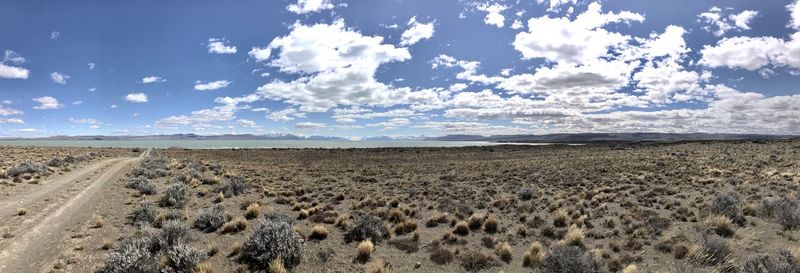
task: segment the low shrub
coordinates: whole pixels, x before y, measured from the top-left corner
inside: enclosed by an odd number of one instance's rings
[[[709,208],[712,214],[725,216],[732,221],[737,224],[742,225],[745,223],[745,219],[742,213],[741,206],[741,202],[738,193],[731,191],[727,191],[729,192],[718,193],[712,198],[711,203]]]
[[[24,161],[6,171],[6,175],[10,177],[18,177],[24,174],[39,175],[48,175],[52,172],[43,164],[39,163],[35,163],[28,161]]]
[[[216,205],[210,208],[201,210],[198,214],[193,224],[193,227],[199,230],[206,232],[213,232],[220,228],[225,222],[223,211],[223,207],[219,205]]]
[[[388,236],[388,230],[381,219],[371,215],[364,215],[356,220],[354,226],[349,230],[345,236],[346,240],[350,242],[355,241],[359,241],[370,240],[374,242],[379,242]]]
[[[157,213],[156,209],[150,205],[146,203],[142,203],[134,209],[128,217],[129,222],[133,225],[139,226],[152,224],[156,220]]]
[[[164,207],[182,208],[188,203],[189,199],[189,188],[185,185],[181,183],[172,183],[165,191],[160,201],[160,205]]]
[[[548,273],[594,273],[599,272],[599,267],[597,262],[591,254],[576,246],[564,245],[557,245],[551,249],[544,259],[543,266],[543,272]]]
[[[296,266],[300,263],[302,255],[302,240],[289,223],[281,221],[274,221],[266,219],[261,219],[257,223],[253,233],[249,239],[244,242],[240,259],[254,269],[259,270],[265,269],[268,264],[279,257],[283,258],[283,263],[285,267],[290,269]]]

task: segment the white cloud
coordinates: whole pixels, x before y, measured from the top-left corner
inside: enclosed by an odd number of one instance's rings
[[[433,35],[435,31],[434,28],[434,22],[426,23],[421,23],[416,20],[416,17],[412,17],[409,21],[407,25],[411,26],[401,34],[401,45],[406,46],[415,44],[421,40],[426,39],[430,39]]]
[[[287,108],[280,111],[273,112],[268,114],[267,118],[273,121],[290,121],[295,119],[296,118],[304,118],[306,117],[305,113],[301,112],[300,112],[295,108]]]
[[[75,101],[71,104],[75,105],[79,105],[83,104],[83,101],[79,100],[77,101]]]
[[[96,66],[96,64],[92,62],[93,63],[88,63],[87,66],[88,64],[88,69],[90,70],[94,70],[94,69]]]
[[[141,83],[147,84],[152,83],[162,83],[167,81],[166,79],[156,76],[147,76],[149,77],[144,77],[141,81]]]
[[[548,11],[556,10],[559,6],[567,4],[577,4],[577,0],[536,0],[538,4],[547,3],[548,3]]]
[[[91,92],[95,92],[96,91],[96,87],[91,87],[93,88],[89,88],[88,91]]]
[[[28,61],[22,56],[16,52],[12,51],[13,50],[6,49],[4,52],[4,57],[2,62],[5,63],[9,63],[13,65],[20,65]]]
[[[791,53],[787,56],[787,43],[780,39],[772,37],[733,37],[720,40],[715,46],[706,45],[701,51],[702,57],[699,63],[714,68],[720,67],[737,68],[741,68],[753,71],[757,70],[772,63],[780,65],[783,64],[791,65]],[[795,45],[800,43],[797,38],[792,40],[791,44]],[[800,64],[796,64],[799,68]]]
[[[12,108],[4,108],[4,107],[0,105],[0,116],[4,116],[17,115],[23,114],[23,112]],[[5,103],[5,102],[3,103],[8,104],[10,103]]]
[[[207,91],[220,89],[229,86],[232,82],[225,80],[219,80],[217,81],[210,82],[206,83],[203,83],[199,81],[195,82],[194,90],[204,91]]]
[[[305,122],[300,122],[295,125],[295,128],[302,129],[319,129],[327,127],[327,124],[325,123]]]
[[[14,103],[10,100],[6,100],[8,99],[0,101],[0,103],[5,104],[10,104]]]
[[[790,11],[791,19],[789,26],[794,28],[795,29],[800,30],[800,0],[796,0],[795,2],[787,6],[787,9]]]
[[[110,109],[114,109],[118,108],[118,105],[114,104],[109,107]]]
[[[225,45],[229,42],[223,38],[222,39],[216,38],[209,38],[207,46],[208,50],[208,53],[223,54],[233,54],[237,53],[237,48],[234,46]]]
[[[383,130],[390,130],[409,125],[412,124],[410,120],[406,118],[392,118],[387,121],[374,123],[370,123],[365,125],[367,127],[380,127],[382,131]]]
[[[253,128],[258,127],[256,123],[254,121],[245,119],[240,119],[236,121],[236,125],[240,126],[238,127],[249,128]]]
[[[737,14],[733,13],[727,14],[730,8],[724,10],[715,6],[706,11],[698,15],[699,20],[707,24],[702,28],[705,30],[712,33],[716,36],[722,36],[727,32],[733,30],[737,31],[748,30],[750,29],[749,23],[758,15],[758,11],[745,10]]]
[[[58,72],[54,72],[50,74],[50,77],[52,81],[59,84],[64,85],[66,84],[66,80],[70,78],[70,76]]]
[[[645,19],[642,15],[626,11],[603,13],[601,5],[597,3],[591,3],[587,11],[577,16],[575,20],[571,20],[567,17],[557,18],[551,18],[547,16],[537,18],[533,18],[528,21],[528,32],[518,33],[512,45],[522,54],[524,59],[544,58],[552,62],[567,63],[583,63],[590,62],[609,55],[609,49],[617,49],[628,42],[630,36],[608,31],[601,27],[614,23],[621,23],[640,22]]]
[[[29,76],[29,70],[18,66],[28,61],[22,56],[16,52],[12,50],[6,49],[4,52],[4,56],[0,65],[0,78],[15,79],[27,79]]]
[[[39,105],[32,108],[40,110],[53,109],[58,109],[62,106],[56,98],[48,96],[46,96],[42,97],[34,98],[33,101],[39,103]]]
[[[0,78],[15,79],[27,79],[29,76],[29,70],[20,67],[10,66],[0,63]]]
[[[80,124],[84,124],[99,125],[103,124],[103,123],[93,118],[72,118],[72,116],[69,120],[70,122]]]
[[[60,37],[60,32],[58,31],[52,31],[50,35],[50,39],[53,40],[58,39],[59,35]]]
[[[334,7],[330,0],[297,0],[296,4],[290,4],[287,8],[288,11],[298,14],[304,14],[312,12],[317,12],[328,9],[333,9]]]
[[[248,55],[258,61],[265,61],[269,59],[271,55],[271,48],[267,47],[265,48],[253,47],[248,53]]]
[[[0,124],[24,124],[24,122],[22,119],[16,118],[0,118]]]
[[[148,102],[148,96],[144,93],[130,93],[125,96],[124,99],[129,102],[134,103],[144,103]]]
[[[405,89],[395,89],[391,86],[376,81],[374,75],[379,66],[384,63],[409,60],[411,56],[407,48],[398,48],[389,44],[383,44],[383,38],[379,36],[365,36],[360,33],[345,27],[344,21],[338,20],[332,24],[294,25],[291,32],[286,36],[275,38],[267,48],[280,51],[269,64],[279,68],[281,72],[304,75],[291,82],[276,80],[258,88],[257,94],[265,98],[284,101],[293,105],[299,105],[302,112],[325,111],[338,105],[388,105],[397,104],[411,90]]]
[[[250,110],[253,112],[267,112],[270,110],[267,108],[262,107],[260,108],[254,108]]]
[[[488,25],[493,25],[499,28],[504,27],[505,23],[505,18],[501,13],[509,8],[504,5],[498,3],[494,3],[490,5],[486,3],[482,3],[475,7],[481,11],[488,12],[483,21]]]

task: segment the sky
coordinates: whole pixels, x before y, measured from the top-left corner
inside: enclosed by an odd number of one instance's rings
[[[345,0],[139,1],[105,0],[69,1],[17,0],[0,2],[0,57],[0,137],[32,137],[57,135],[244,134],[286,134],[340,136],[355,139],[374,136],[537,134],[600,132],[639,132],[800,134],[800,1],[675,0],[518,0],[514,1],[422,0],[349,1]]]

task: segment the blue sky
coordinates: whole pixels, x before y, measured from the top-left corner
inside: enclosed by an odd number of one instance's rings
[[[0,136],[95,135],[285,133],[350,137],[467,134],[492,134],[606,132],[702,132],[800,134],[800,5],[795,1],[665,1],[620,1],[544,0],[512,1],[346,1],[342,0],[224,1],[89,1],[32,1],[3,1],[0,34]]]

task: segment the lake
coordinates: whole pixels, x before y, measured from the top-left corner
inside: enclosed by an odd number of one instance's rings
[[[73,147],[90,147],[141,148],[161,148],[178,147],[192,149],[217,149],[240,148],[377,148],[400,147],[455,147],[500,145],[506,143],[467,141],[327,141],[305,140],[18,140],[0,141],[0,146],[40,146]],[[546,144],[534,144],[538,145],[548,145]]]

